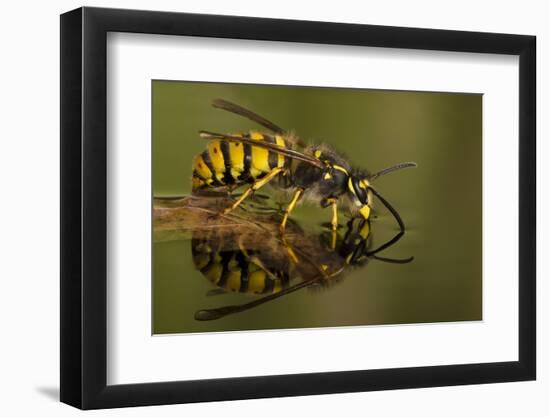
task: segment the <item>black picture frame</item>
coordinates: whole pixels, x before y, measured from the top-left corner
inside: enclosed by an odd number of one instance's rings
[[[96,8],[85,7],[61,15],[61,354],[61,401],[82,409],[87,409],[275,397],[532,380],[536,378],[536,130],[536,38],[531,36],[303,21]],[[519,59],[519,361],[335,372],[119,385],[107,385],[106,301],[107,297],[106,247],[107,241],[107,180],[106,42],[108,32],[121,32],[327,44],[518,55]]]

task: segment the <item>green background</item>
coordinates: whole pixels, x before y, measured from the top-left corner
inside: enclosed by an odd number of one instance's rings
[[[206,142],[198,137],[199,129],[231,133],[261,128],[246,119],[211,107],[213,98],[224,98],[254,111],[288,130],[293,130],[305,141],[325,142],[346,153],[353,165],[375,171],[399,162],[416,161],[419,168],[405,170],[380,178],[376,187],[399,211],[407,226],[407,232],[400,242],[383,253],[387,257],[416,257],[411,264],[398,265],[372,261],[365,267],[349,273],[341,283],[323,291],[302,290],[254,309],[215,321],[201,322],[193,320],[196,310],[248,302],[252,296],[243,294],[205,295],[213,287],[193,266],[189,241],[153,242],[153,333],[170,333],[408,323],[475,320],[482,320],[482,95],[471,94],[207,83],[156,80],[152,82],[153,135],[153,192],[155,196],[184,195],[190,192],[191,162],[194,155],[204,151]],[[387,212],[381,211],[373,222],[374,242],[382,243],[396,231],[395,221]],[[318,207],[299,206],[292,218],[314,225],[328,221],[329,213]]]

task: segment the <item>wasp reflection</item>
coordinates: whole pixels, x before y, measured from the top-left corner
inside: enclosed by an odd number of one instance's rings
[[[348,221],[343,232],[332,231],[319,234],[305,232],[296,226],[282,236],[267,229],[264,234],[257,230],[251,231],[229,228],[214,228],[193,233],[192,242],[192,255],[195,267],[207,279],[214,285],[210,293],[238,292],[256,296],[252,301],[239,305],[232,305],[219,308],[199,310],[195,315],[196,320],[214,320],[232,314],[251,309],[304,288],[327,288],[342,280],[352,268],[362,267],[372,260],[394,263],[410,263],[414,258],[396,259],[382,257],[377,254],[398,242],[404,234],[403,229],[391,239],[377,248],[372,248],[372,236],[370,220],[355,218]]]

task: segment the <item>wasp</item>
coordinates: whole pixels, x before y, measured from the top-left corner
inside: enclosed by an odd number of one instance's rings
[[[207,233],[196,233],[191,242],[192,257],[195,267],[215,288],[207,293],[210,295],[237,292],[256,297],[253,301],[244,304],[199,311],[194,315],[197,320],[212,320],[250,309],[284,296],[303,288],[320,289],[330,288],[341,281],[352,268],[362,267],[372,260],[401,264],[410,262],[415,258],[398,259],[382,257],[377,254],[395,244],[401,235],[397,235],[376,249],[372,248],[371,226],[368,220],[357,217],[349,220],[345,227],[345,232],[333,248],[329,234],[319,235],[294,228],[292,235],[288,237],[288,241],[282,241],[267,230],[265,234],[232,232],[225,229],[213,229]]]
[[[351,166],[346,157],[324,144],[306,144],[295,134],[287,131],[261,116],[234,103],[221,99],[217,99],[212,102],[213,107],[227,111],[246,118],[266,128],[271,133],[262,133],[254,130],[247,133],[227,134],[204,131],[199,132],[200,136],[210,141],[206,150],[193,159],[192,191],[224,189],[232,190],[243,185],[249,186],[233,204],[223,210],[223,214],[228,214],[240,206],[245,200],[262,187],[268,184],[287,193],[289,198],[279,229],[284,232],[289,218],[299,200],[309,201],[324,208],[332,207],[331,227],[334,232],[338,227],[338,205],[348,209],[352,216],[368,220],[370,216],[374,197],[377,197],[392,214],[403,232],[404,224],[398,213],[388,201],[382,197],[372,185],[373,181],[382,176],[400,169],[417,166],[414,162],[401,163],[374,173]]]

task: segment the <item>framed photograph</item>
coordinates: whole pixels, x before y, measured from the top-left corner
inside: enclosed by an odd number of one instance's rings
[[[81,8],[61,15],[61,401],[85,409],[534,380],[536,375],[535,258],[536,237],[535,36],[96,8]]]

